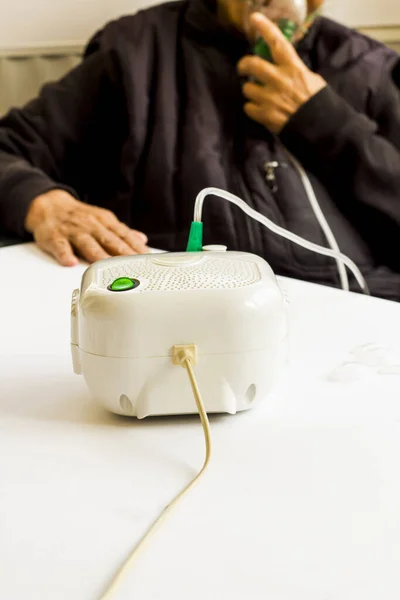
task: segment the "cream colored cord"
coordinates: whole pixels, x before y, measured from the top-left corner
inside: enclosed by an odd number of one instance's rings
[[[191,481],[171,502],[163,511],[160,515],[137,544],[128,558],[119,570],[108,588],[100,600],[109,600],[113,598],[122,579],[128,572],[137,558],[140,552],[144,549],[145,545],[155,533],[159,526],[167,519],[171,512],[189,491],[195,486],[206,470],[209,464],[211,457],[211,435],[209,421],[200,393],[193,367],[196,362],[196,347],[192,345],[185,346],[174,346],[173,351],[173,361],[175,365],[179,365],[186,369],[189,377],[193,393],[203,428],[206,448],[206,453],[203,466],[199,472]]]

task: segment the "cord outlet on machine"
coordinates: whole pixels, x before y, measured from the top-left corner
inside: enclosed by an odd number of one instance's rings
[[[197,346],[194,344],[187,344],[185,345],[174,345],[172,349],[172,357],[174,365],[183,366],[185,361],[188,360],[193,367],[197,362]]]

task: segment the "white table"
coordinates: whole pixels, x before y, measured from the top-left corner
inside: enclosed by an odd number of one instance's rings
[[[398,600],[400,596],[400,376],[374,374],[348,382],[329,380],[329,376],[354,348],[370,343],[400,349],[400,305],[293,281],[281,280],[290,298],[292,362],[285,381],[266,404],[241,415],[212,418],[214,457],[209,473],[153,539],[120,590],[117,600]],[[197,470],[203,458],[202,432],[197,418],[138,421],[111,416],[94,405],[81,378],[72,373],[69,352],[70,295],[79,284],[84,267],[61,268],[31,244],[0,250],[1,309],[0,370],[0,598],[6,600],[96,600],[117,566],[158,513]]]

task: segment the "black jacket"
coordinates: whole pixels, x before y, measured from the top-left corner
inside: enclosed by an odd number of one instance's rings
[[[384,46],[325,18],[318,19],[297,50],[308,67],[323,76],[329,85],[301,108],[277,138],[245,117],[240,82],[236,72],[237,61],[249,50],[246,41],[218,25],[212,0],[186,0],[153,8],[108,24],[89,44],[84,62],[59,82],[45,86],[40,96],[21,110],[13,110],[0,121],[0,223],[22,236],[26,211],[34,196],[56,187],[64,187],[84,201],[112,209],[120,219],[146,233],[154,246],[170,250],[184,250],[197,192],[207,186],[216,186],[234,192],[273,221],[314,242],[327,245],[295,169],[289,165],[283,144],[301,161],[309,174],[314,190],[342,251],[356,262],[365,275],[373,294],[400,300],[400,95],[391,75],[398,56]],[[225,243],[229,248],[253,252],[264,256],[276,273],[331,285],[338,285],[337,267],[332,259],[315,255],[278,237],[225,201],[211,198],[204,207],[205,243]],[[266,180],[265,163],[276,161],[276,191]]]

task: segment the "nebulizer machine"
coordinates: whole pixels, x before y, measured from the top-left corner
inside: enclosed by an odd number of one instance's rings
[[[175,253],[152,253],[145,255],[115,257],[96,262],[85,271],[80,288],[73,292],[71,307],[71,350],[75,374],[82,374],[96,401],[110,412],[142,419],[151,416],[192,414],[199,410],[191,400],[181,374],[174,366],[198,363],[198,378],[205,393],[204,407],[207,413],[235,413],[248,409],[264,399],[273,388],[286,354],[287,338],[285,299],[272,269],[262,257],[242,252],[229,252],[224,245],[203,246],[202,206],[206,198],[233,203],[272,232],[314,252],[337,259],[338,267],[350,269],[363,291],[368,292],[365,281],[357,267],[349,258],[339,252],[308,241],[278,226],[231,193],[215,188],[207,188],[198,194],[186,251]]]
[[[208,415],[212,413],[237,414],[267,400],[279,377],[287,356],[288,338],[285,297],[271,268],[263,258],[243,252],[232,252],[223,246],[203,246],[202,214],[204,202],[232,202],[247,215],[242,218],[253,218],[275,234],[312,251],[336,260],[343,290],[349,290],[347,269],[352,273],[363,291],[368,294],[366,282],[355,264],[341,252],[318,203],[307,176],[299,163],[292,158],[315,215],[325,234],[327,247],[312,243],[277,225],[229,192],[214,188],[202,190],[195,201],[194,214],[186,251],[175,253],[151,253],[147,255],[116,257],[100,261],[90,266],[83,275],[80,288],[73,292],[71,307],[71,347],[74,371],[83,375],[95,401],[110,412],[141,419],[159,415],[185,415],[198,413],[203,426],[206,450],[202,469],[165,509],[136,546],[100,600],[109,600],[114,597],[118,585],[148,540],[184,496],[204,474],[211,458],[211,435]],[[251,9],[263,12],[277,22],[286,37],[292,41],[305,23],[307,14],[305,2],[298,0],[272,0],[266,4],[251,3]],[[269,49],[262,40],[255,39],[255,53],[272,61]]]

